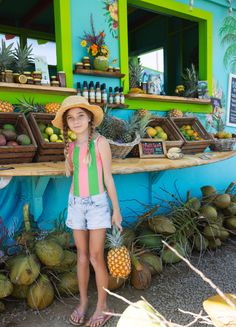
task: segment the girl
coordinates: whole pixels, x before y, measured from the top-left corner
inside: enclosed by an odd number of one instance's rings
[[[64,140],[65,144],[65,160],[66,176],[73,175],[72,183],[69,196],[68,214],[66,224],[68,227],[73,229],[73,234],[78,255],[77,268],[78,279],[80,295],[80,302],[69,318],[70,323],[77,326],[85,324],[85,317],[88,306],[88,302],[87,291],[89,279],[89,260],[91,263],[95,272],[98,296],[97,305],[95,311],[85,326],[96,327],[103,326],[111,316],[103,313],[108,310],[106,302],[106,293],[103,288],[108,286],[108,275],[105,264],[104,257],[104,245],[106,228],[110,228],[112,223],[122,230],[121,223],[122,219],[120,213],[116,191],[111,171],[111,153],[108,141],[102,136],[95,134],[94,129],[102,122],[103,116],[103,110],[98,106],[89,104],[85,98],[80,96],[69,96],[63,102],[52,123],[57,127],[63,129]],[[76,134],[76,140],[72,143],[68,143],[68,131],[69,129]],[[113,209],[113,213],[111,217],[107,194],[108,194],[112,204]]]

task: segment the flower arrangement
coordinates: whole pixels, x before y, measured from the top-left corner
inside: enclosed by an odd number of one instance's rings
[[[104,14],[106,20],[109,26],[110,32],[113,37],[117,39],[118,37],[118,4],[117,0],[103,0],[105,13]]]
[[[106,35],[105,35],[104,31],[102,31],[97,34],[96,35],[95,31],[92,13],[90,17],[91,27],[92,33],[90,33],[84,32],[84,36],[82,39],[81,43],[80,43],[82,47],[87,47],[88,52],[92,57],[103,56],[107,58],[109,57],[109,51],[106,45],[104,40]]]

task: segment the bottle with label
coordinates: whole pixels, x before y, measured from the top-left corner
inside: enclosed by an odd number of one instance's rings
[[[104,82],[101,86],[101,97],[102,103],[106,104],[107,102],[107,98],[106,85]]]
[[[145,93],[149,92],[147,90],[148,80],[148,76],[146,72],[144,72],[142,78],[141,87],[144,92]]]
[[[94,83],[91,81],[89,85],[89,99],[90,103],[95,103],[95,96]]]
[[[123,87],[120,87],[119,91],[120,95],[120,103],[123,104],[125,103],[125,99],[123,91]]]
[[[77,82],[77,95],[79,96],[83,95],[81,93],[81,83],[79,82]]]
[[[59,82],[60,87],[66,87],[66,75],[64,71],[58,71],[57,75],[57,79]]]
[[[112,87],[109,87],[109,91],[108,102],[109,104],[113,104],[113,96]]]
[[[114,103],[116,104],[120,104],[120,98],[119,87],[115,87],[114,92]]]
[[[88,86],[86,81],[84,81],[83,84],[82,94],[84,98],[85,97],[88,101]]]
[[[154,81],[154,77],[153,74],[149,74],[148,82],[147,84],[147,88],[148,94],[156,94],[156,89]]]
[[[101,94],[100,83],[98,82],[96,82],[96,91],[95,95],[96,103],[101,103]]]

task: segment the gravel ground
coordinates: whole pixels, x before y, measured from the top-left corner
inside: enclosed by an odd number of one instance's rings
[[[202,304],[203,300],[210,296],[215,294],[214,290],[197,275],[193,271],[189,269],[184,262],[175,265],[165,267],[161,276],[155,276],[152,280],[152,285],[148,290],[142,291],[137,290],[127,285],[116,292],[125,297],[131,301],[138,301],[142,295],[147,300],[162,314],[168,319],[183,325],[188,323],[194,319],[189,315],[179,312],[179,308],[183,310],[198,313],[202,310]],[[78,299],[74,298],[64,298],[63,301],[56,301],[48,308],[39,312],[34,311],[29,309],[24,302],[18,302],[11,300],[5,301],[7,308],[7,312],[0,315],[0,327],[63,327],[69,325],[68,316],[76,305]],[[192,258],[191,262],[216,284],[225,293],[229,292],[236,293],[236,238],[213,253],[206,253],[202,258],[196,257]],[[125,309],[127,305],[123,302],[109,295],[109,304],[117,313],[121,313]],[[91,280],[89,288],[90,300],[90,305],[88,314],[91,314],[95,305],[96,297],[96,293],[94,280]],[[108,327],[115,327],[119,318],[114,318],[105,325]],[[194,326],[201,326],[197,322]]]

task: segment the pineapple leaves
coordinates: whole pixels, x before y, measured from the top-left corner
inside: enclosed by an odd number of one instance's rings
[[[10,68],[12,63],[13,63],[14,58],[13,55],[13,51],[12,49],[13,43],[12,43],[7,46],[4,40],[3,39],[1,43],[0,54],[0,71],[4,71],[6,69]]]
[[[23,48],[19,43],[17,43],[17,47],[14,49],[13,53],[15,61],[14,63],[15,69],[17,72],[22,73],[26,70],[29,65],[33,63],[33,56],[32,58],[33,52],[32,54],[33,50],[32,45],[28,46],[26,44]]]

